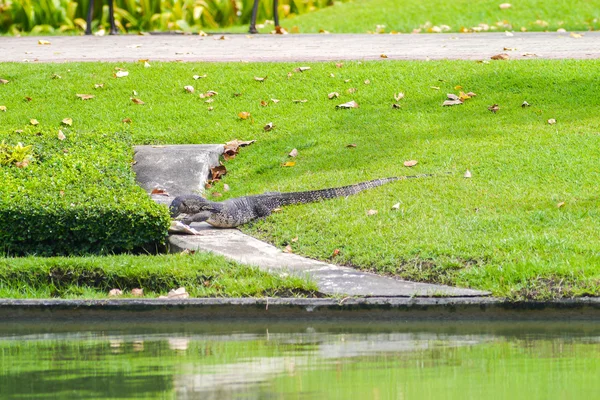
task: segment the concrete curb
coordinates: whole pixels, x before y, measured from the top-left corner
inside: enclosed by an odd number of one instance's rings
[[[480,320],[484,321],[505,320],[535,320],[540,321],[591,320],[600,321],[600,298],[586,298],[544,301],[511,302],[497,298],[352,298],[342,299],[264,298],[202,298],[173,300],[151,299],[64,300],[60,299],[36,300],[0,299],[0,319],[4,322],[35,321],[78,321],[87,320],[100,321],[113,320],[130,322],[135,321],[176,321],[180,322],[225,320],[320,321],[344,320],[361,321],[409,321]]]

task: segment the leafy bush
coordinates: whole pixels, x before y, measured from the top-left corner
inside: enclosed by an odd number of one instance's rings
[[[115,0],[115,16],[117,25],[121,31],[179,30],[193,32],[208,28],[214,28],[249,22],[254,0]],[[0,31],[14,33],[22,32],[43,33],[78,31],[84,31],[86,24],[85,19],[90,0],[39,0],[0,0]],[[303,13],[333,4],[333,0],[279,0],[280,16]],[[108,29],[108,7],[102,0],[95,1],[94,27],[100,25]],[[272,18],[272,0],[260,0],[258,19]]]
[[[59,140],[54,132],[45,131],[37,132],[31,127],[21,133],[3,133],[8,143],[22,141],[31,144],[37,161],[19,168],[11,165],[0,166],[0,252],[17,255],[26,254],[46,255],[84,253],[108,253],[135,249],[147,244],[164,241],[169,223],[168,209],[154,203],[136,183],[130,164],[132,160],[132,147],[129,137],[123,134],[82,134],[68,130],[64,141]]]

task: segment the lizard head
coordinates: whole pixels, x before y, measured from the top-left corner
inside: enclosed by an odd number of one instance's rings
[[[217,212],[218,210],[215,203],[207,200],[199,196],[195,195],[182,195],[184,196],[179,196],[174,199],[169,207],[170,213],[173,218],[181,214],[197,214],[203,212]]]

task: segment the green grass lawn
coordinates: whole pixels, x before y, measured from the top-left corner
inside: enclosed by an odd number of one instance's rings
[[[171,290],[184,286],[191,297],[313,297],[317,286],[301,278],[266,273],[253,268],[228,261],[221,257],[205,253],[191,254],[147,256],[135,256],[125,255],[105,257],[52,257],[0,258],[0,298],[106,298],[109,291],[115,288],[122,290],[124,297],[132,297],[131,290],[135,288],[143,288],[145,298],[164,296]]]
[[[63,130],[67,136],[116,133],[137,144],[182,143],[223,143],[233,139],[258,140],[226,165],[229,172],[222,182],[211,190],[223,193],[221,199],[270,191],[292,191],[318,189],[395,175],[452,172],[452,175],[393,183],[352,197],[293,207],[242,229],[281,247],[288,245],[298,254],[420,281],[437,282],[489,290],[498,296],[540,298],[600,294],[600,235],[597,161],[600,155],[600,122],[597,90],[599,61],[555,61],[531,60],[483,63],[469,62],[348,62],[338,69],[334,63],[311,64],[308,72],[287,74],[303,64],[266,64],[152,63],[149,69],[140,64],[3,64],[0,78],[11,81],[0,86],[1,124],[4,134],[24,128],[19,140],[26,144],[37,142],[36,130],[26,127],[32,117],[40,122],[39,129],[57,132],[62,118],[73,118],[73,127]],[[457,85],[478,95],[461,106],[441,107],[447,93],[458,93]],[[335,105],[355,99],[361,108],[337,111]],[[299,153],[294,167],[281,167],[294,147]],[[210,89],[219,93],[211,104],[197,95]],[[128,78],[112,78],[116,66],[129,70]],[[130,99],[133,89],[146,104],[136,105]],[[75,94],[92,93],[96,98],[82,102]],[[419,160],[414,168],[403,167],[404,160]],[[195,85],[196,94],[185,93],[184,85]],[[245,121],[237,116],[243,110],[253,115]],[[266,133],[262,126],[273,121],[275,129]],[[340,92],[340,98],[329,101],[327,93]],[[487,109],[491,104],[500,104],[497,114]],[[395,101],[393,94],[405,92],[405,99]],[[467,168],[473,173],[470,179],[462,178]],[[204,74],[208,77],[194,81],[191,76]],[[224,193],[222,183],[227,183],[232,190]],[[267,77],[264,82],[254,81],[254,76]],[[378,210],[376,215],[367,216],[369,209]],[[401,104],[400,110],[390,107],[396,102]],[[96,83],[104,83],[104,88],[94,89]],[[520,107],[525,99],[531,107]],[[56,73],[63,79],[50,79]]]
[[[536,0],[506,1],[513,6],[503,10],[498,6],[505,1],[493,0],[418,1],[400,0],[353,0],[348,2],[339,2],[332,6],[309,13],[284,19],[280,23],[290,32],[295,25],[300,33],[318,33],[321,29],[334,33],[356,33],[377,32],[379,24],[385,32],[397,31],[403,33],[409,33],[416,29],[420,29],[422,33],[431,32],[433,27],[447,26],[450,32],[459,32],[462,28],[471,29],[475,27],[485,28],[484,24],[498,31],[511,30],[520,31],[523,27],[528,31],[555,31],[560,28],[568,30],[596,30],[600,28],[600,0],[585,0],[574,2],[563,0]],[[248,27],[235,27],[234,31],[246,31]],[[268,25],[260,31],[267,32],[274,28]]]

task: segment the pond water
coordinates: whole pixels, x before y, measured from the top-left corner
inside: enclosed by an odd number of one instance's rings
[[[600,397],[600,324],[504,323],[458,323],[312,324],[234,323],[211,322],[207,323],[56,325],[21,324],[17,325],[0,324],[0,399],[104,399],[492,399],[592,399]]]

